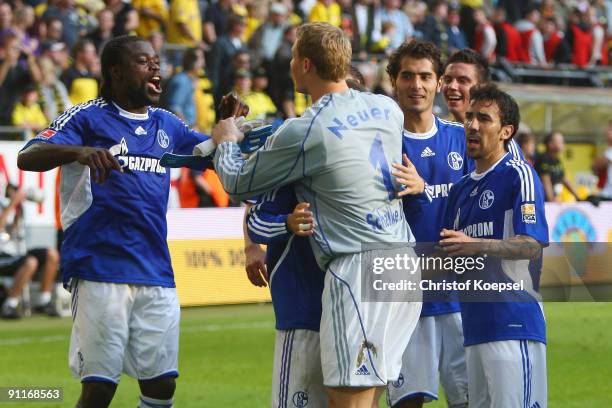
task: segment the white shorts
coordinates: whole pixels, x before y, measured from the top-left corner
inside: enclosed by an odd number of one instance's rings
[[[480,344],[466,347],[466,357],[469,385],[469,408],[505,408],[510,407],[547,408],[546,346],[541,342],[522,340],[507,340]]]
[[[361,287],[360,254],[352,254],[334,259],[327,269],[322,300],[322,316],[320,332],[321,344],[321,356],[324,384],[330,387],[363,387],[386,386],[388,382],[397,380],[401,369],[401,358],[420,315],[422,302],[362,302],[361,297]]]
[[[390,406],[394,406],[401,401],[418,396],[423,397],[426,402],[438,399],[439,382],[444,388],[446,398],[449,406],[465,405],[468,401],[468,385],[462,327],[461,314],[457,312],[443,315],[422,317],[421,316],[403,356],[402,370],[398,380],[388,385],[388,401]]]
[[[272,384],[272,408],[289,408],[316,407],[324,408],[328,407],[326,394],[323,384],[323,378],[321,366],[319,333],[314,330],[277,330],[275,340],[274,363]]]
[[[168,376],[178,377],[178,351],[180,308],[175,288],[97,282],[82,280],[78,280],[71,285],[73,324],[70,343],[69,364],[74,376],[84,381],[104,381],[118,383],[122,372],[140,380],[148,380]]]

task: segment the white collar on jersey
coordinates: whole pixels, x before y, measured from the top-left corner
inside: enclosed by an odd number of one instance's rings
[[[148,108],[146,113],[142,114],[135,113],[129,112],[123,109],[114,102],[111,103],[118,109],[118,111],[119,115],[130,119],[139,120],[147,120],[149,117],[148,112]]]
[[[427,132],[423,133],[414,133],[404,129],[403,134],[405,137],[413,139],[418,139],[422,140],[424,139],[428,139],[432,137],[436,134],[438,130],[437,127],[436,118],[437,117],[433,116],[433,122],[432,126]]]
[[[501,159],[500,159],[488,169],[484,172],[479,174],[478,172],[477,174],[475,169],[471,174],[470,172],[470,177],[474,180],[479,180],[481,179],[490,172],[494,169],[495,169],[498,164],[503,161],[505,157],[509,154],[509,152],[505,152],[507,153],[503,155]]]

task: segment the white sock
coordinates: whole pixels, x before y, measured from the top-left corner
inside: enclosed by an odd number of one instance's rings
[[[41,292],[38,299],[38,305],[44,306],[44,305],[48,304],[51,300],[51,292],[49,291],[45,291],[47,292]]]
[[[19,302],[19,298],[15,297],[7,297],[4,304],[9,307],[10,307],[14,308],[18,306]]]
[[[140,402],[137,408],[173,408],[173,399],[165,400],[161,400],[148,397],[141,395],[140,398]]]

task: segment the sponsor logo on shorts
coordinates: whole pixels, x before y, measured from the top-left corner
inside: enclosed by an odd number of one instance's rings
[[[297,408],[302,408],[307,406],[309,401],[308,394],[307,392],[301,390],[296,392],[295,392],[292,398],[293,406]]]
[[[370,375],[370,373],[365,364],[363,364],[355,373],[355,375]]]

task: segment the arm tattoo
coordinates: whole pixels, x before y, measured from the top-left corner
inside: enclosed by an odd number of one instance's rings
[[[541,256],[542,245],[532,237],[520,235],[503,240],[491,239],[486,239],[482,240],[482,253],[483,253],[505,259],[527,259],[534,260]]]

